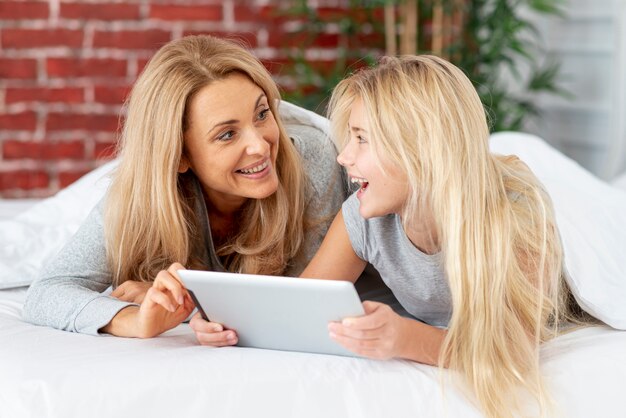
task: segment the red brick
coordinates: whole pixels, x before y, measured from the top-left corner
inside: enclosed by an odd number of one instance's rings
[[[66,187],[79,179],[91,170],[79,170],[77,171],[63,171],[58,173],[59,185],[62,188]]]
[[[221,38],[226,39],[230,39],[243,44],[243,46],[249,48],[253,48],[258,46],[257,38],[257,34],[252,32],[232,32],[210,31],[185,31],[182,36],[201,35],[212,35]]]
[[[91,58],[87,59],[73,58],[48,58],[46,62],[46,69],[49,77],[95,77],[99,76],[118,77],[125,77],[127,74],[127,61],[115,59],[101,59]]]
[[[309,33],[304,32],[288,33],[278,30],[270,31],[268,39],[268,46],[273,47],[310,47],[337,48],[339,41],[339,34],[332,34],[322,33],[315,36]]]
[[[46,122],[46,131],[78,130],[116,132],[118,128],[118,116],[114,115],[86,114],[50,113],[49,113]]]
[[[25,190],[44,188],[48,187],[49,183],[49,176],[44,170],[15,170],[13,171],[8,171],[0,172],[0,190],[20,189]]]
[[[116,153],[116,142],[106,142],[98,141],[95,145],[94,153],[96,159],[103,160],[109,160],[114,158]]]
[[[316,9],[317,15],[320,20],[327,22],[336,22],[344,18],[349,17],[354,21],[358,23],[364,23],[369,20],[368,15],[368,11],[364,8],[352,8],[330,7],[321,7]]]
[[[83,141],[53,142],[39,142],[27,141],[5,140],[2,144],[3,158],[8,160],[13,159],[31,159],[42,160],[75,159],[84,159],[85,155],[85,147]]]
[[[5,94],[5,100],[7,104],[19,102],[41,102],[52,103],[56,102],[63,103],[80,103],[84,102],[84,93],[83,88],[72,87],[62,88],[44,88],[40,87],[32,88],[13,88],[7,87]]]
[[[27,130],[34,131],[36,127],[37,117],[35,112],[29,111],[19,113],[11,114],[0,114],[0,130]]]
[[[2,32],[2,44],[4,48],[34,48],[39,47],[62,46],[77,48],[82,46],[83,40],[83,30],[53,29],[4,29]]]
[[[60,16],[64,18],[86,20],[136,20],[140,18],[140,10],[138,4],[110,3],[102,3],[92,4],[75,2],[77,3],[61,3],[60,12]]]
[[[138,58],[137,61],[137,74],[140,74],[148,63],[149,61],[149,59],[143,58]]]
[[[270,73],[275,74],[279,74],[287,67],[291,64],[291,61],[285,58],[275,58],[277,59],[265,60],[261,60],[262,63]]]
[[[353,47],[376,48],[385,48],[385,38],[384,34],[377,32],[373,32],[365,34],[363,33],[359,34],[355,37],[351,37],[352,42],[351,43]],[[356,39],[356,42],[353,40]]]
[[[246,5],[236,5],[234,10],[235,22],[262,22],[267,25],[272,26],[280,26],[287,22],[304,22],[304,16],[289,14],[287,9],[269,5],[258,7]]]
[[[35,79],[37,75],[37,61],[34,59],[20,59],[0,58],[0,79]]]
[[[150,7],[149,18],[172,21],[188,20],[201,21],[220,21],[222,18],[222,7],[217,5],[195,5],[191,6],[187,5],[164,5],[152,4]]]
[[[155,50],[171,40],[171,35],[169,31],[156,30],[134,31],[129,30],[113,31],[96,31],[94,35],[94,47],[98,48],[105,47],[125,49],[146,49]]]
[[[95,102],[99,103],[110,104],[123,104],[131,90],[132,86],[95,86],[94,92],[95,94]]]
[[[49,7],[47,2],[15,1],[5,1],[0,1],[0,19],[46,19],[49,15]]]

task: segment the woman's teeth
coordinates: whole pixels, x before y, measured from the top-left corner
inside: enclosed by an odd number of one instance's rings
[[[243,169],[237,170],[240,172],[244,174],[252,174],[263,170],[269,165],[269,161],[267,159],[265,162],[255,167],[248,169]]]

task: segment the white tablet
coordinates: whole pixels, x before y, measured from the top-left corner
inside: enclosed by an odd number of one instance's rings
[[[360,316],[364,314],[360,299],[352,283],[347,281],[322,280],[285,277],[189,270],[178,270],[179,275],[194,299],[199,310],[205,318],[238,332],[238,346],[350,356],[357,356],[341,346],[329,337],[328,322],[339,321],[345,317]]]

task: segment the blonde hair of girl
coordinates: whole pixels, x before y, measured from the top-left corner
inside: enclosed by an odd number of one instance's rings
[[[280,96],[276,85],[263,65],[244,48],[230,41],[208,36],[191,36],[170,42],[155,54],[135,83],[127,103],[127,115],[118,147],[120,160],[107,195],[104,223],[108,261],[113,273],[113,282],[116,286],[129,279],[147,281],[153,280],[157,273],[177,260],[189,268],[202,268],[202,262],[194,258],[194,249],[203,244],[203,237],[199,236],[199,223],[193,210],[194,204],[177,171],[184,148],[183,135],[186,128],[188,107],[194,94],[206,85],[235,73],[244,74],[265,92],[271,111],[276,115]],[[304,195],[307,185],[298,153],[285,131],[280,119],[276,117],[280,133],[277,161],[278,191],[264,199],[250,199],[243,212],[238,235],[226,245],[215,250],[227,261],[226,269],[248,273],[279,274],[285,270],[288,260],[297,255],[303,241],[304,217]]]
[[[487,416],[499,418],[513,416],[520,407],[519,387],[526,388],[535,398],[543,415],[552,405],[543,387],[539,369],[539,344],[556,336],[564,318],[570,318],[568,309],[569,293],[562,279],[562,248],[550,199],[537,179],[518,158],[492,155],[489,149],[489,132],[485,111],[473,86],[463,72],[448,62],[435,56],[406,56],[398,58],[386,58],[376,67],[360,71],[340,83],[333,92],[329,110],[334,137],[343,145],[348,139],[348,123],[351,105],[358,97],[363,101],[370,127],[370,148],[378,162],[382,156],[407,174],[409,191],[402,217],[405,228],[417,216],[430,212],[433,217],[452,298],[452,314],[446,338],[442,347],[439,364],[460,371]]]

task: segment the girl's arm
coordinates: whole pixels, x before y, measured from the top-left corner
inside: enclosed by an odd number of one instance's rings
[[[341,210],[339,210],[328,231],[328,232],[316,254],[300,276],[304,278],[311,278],[335,280],[347,280],[354,283],[366,267],[367,263],[356,255],[352,247],[347,231]]]
[[[366,301],[362,303],[365,310],[365,315],[360,317],[346,318],[343,321],[329,324],[330,336],[349,350],[364,357],[379,359],[402,358],[430,365],[438,365],[441,346],[446,335],[446,331],[409,318],[401,317],[387,305],[378,302]]]

